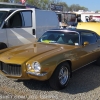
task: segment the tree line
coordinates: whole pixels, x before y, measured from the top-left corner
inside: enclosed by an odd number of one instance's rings
[[[62,5],[63,7],[63,11],[75,11],[82,10],[87,11],[88,9],[88,8],[81,6],[78,4],[73,4],[69,6],[68,5],[66,2],[62,2],[61,0],[26,0],[26,2],[37,7],[42,9],[49,10],[50,9],[50,5],[53,4]],[[2,2],[9,2],[9,0],[0,0]],[[18,0],[14,0],[16,3],[20,1]]]

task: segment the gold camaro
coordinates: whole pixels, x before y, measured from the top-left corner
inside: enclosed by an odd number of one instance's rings
[[[65,88],[68,83],[70,78],[73,71],[79,68],[95,61],[96,61],[99,66],[100,64],[100,44],[99,35],[94,32],[89,30],[77,29],[68,29],[70,30],[64,29],[66,30],[60,29],[54,30],[49,30],[44,33],[39,39],[38,42],[21,46],[13,47],[1,50],[0,51],[0,73],[1,73],[7,77],[9,78],[24,79],[34,79],[43,81],[45,80],[49,80],[49,83],[52,88],[57,90]]]

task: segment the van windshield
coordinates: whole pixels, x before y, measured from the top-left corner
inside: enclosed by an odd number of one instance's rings
[[[5,19],[8,13],[8,11],[0,11],[0,28],[2,24],[2,23]]]

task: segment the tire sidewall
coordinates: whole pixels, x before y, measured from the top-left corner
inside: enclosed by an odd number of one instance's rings
[[[70,77],[70,65],[69,67],[68,63],[63,63],[58,66],[58,70],[56,71],[58,71],[57,76],[57,81],[58,85],[61,89],[66,87],[69,81]],[[60,82],[59,77],[59,74],[60,70],[64,67],[66,67],[68,70],[68,78],[65,84],[63,86]]]

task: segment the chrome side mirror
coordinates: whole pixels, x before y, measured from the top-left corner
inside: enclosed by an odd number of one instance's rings
[[[4,23],[5,28],[9,28],[9,23],[10,22],[6,21]]]

